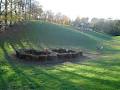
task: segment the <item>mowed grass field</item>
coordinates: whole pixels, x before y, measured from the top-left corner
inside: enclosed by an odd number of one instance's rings
[[[7,32],[7,34],[3,33],[4,34],[0,34],[0,90],[120,90],[120,37],[112,37],[104,34],[91,31],[82,32],[78,31],[71,27],[52,24],[38,21],[35,21],[24,24],[22,28],[18,26],[15,30]],[[75,50],[83,50],[83,52],[89,52],[95,54],[95,53],[100,53],[100,54],[97,58],[87,59],[83,60],[79,62],[66,62],[58,64],[50,65],[51,66],[35,64],[20,62],[10,55],[15,52],[14,51],[15,49],[19,49],[21,48],[33,48],[38,50],[42,50],[45,48],[71,48]],[[96,47],[101,47],[99,46],[104,46],[104,47],[101,51],[96,52]],[[17,30],[17,28],[21,29],[22,30]]]

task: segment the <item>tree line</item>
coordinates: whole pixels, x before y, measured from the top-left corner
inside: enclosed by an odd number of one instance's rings
[[[120,20],[104,19],[92,18],[90,22],[89,19],[90,18],[84,17],[83,18],[77,17],[73,22],[68,16],[61,14],[63,13],[56,13],[56,14],[50,10],[44,11],[41,6],[40,3],[35,0],[0,0],[0,31],[3,30],[7,29],[5,28],[11,26],[17,23],[26,21],[31,20],[42,20],[42,21],[54,23],[68,25],[72,25],[76,27],[79,27],[79,29],[86,30],[91,30],[91,29],[98,32],[102,32],[107,33],[113,35],[120,35]]]
[[[40,10],[42,11],[41,7],[37,4],[36,5],[35,0],[0,0],[0,27],[1,29],[4,25],[5,27],[13,25],[15,23],[26,20],[29,20],[35,16],[38,12],[33,13],[32,10],[34,9],[35,11],[36,7],[38,10],[38,7],[40,12]]]
[[[93,30],[100,32],[102,32],[115,36],[119,36],[120,34],[120,20],[104,19],[100,19],[94,18],[93,19],[91,22],[91,23]]]
[[[120,35],[120,20],[115,20],[110,18],[106,19],[102,18],[92,18],[90,21],[89,18],[85,17],[79,18],[81,17],[77,17],[72,23],[74,27],[76,27],[80,30],[84,30],[82,31],[86,30],[90,30],[104,33],[108,33],[107,34],[116,36]]]
[[[62,14],[62,13],[59,12],[55,14],[56,13],[54,13],[50,10],[46,11],[44,11],[41,16],[40,19],[44,21],[52,22],[53,23],[62,24],[69,25],[71,23],[71,19],[67,16]]]
[[[3,27],[11,26],[16,23],[23,21],[32,20],[39,20],[48,21],[54,23],[65,24],[69,24],[71,20],[70,19],[70,18],[65,15],[63,15],[60,13],[54,14],[51,10],[45,11],[43,11],[42,6],[35,0],[0,0],[0,30]]]

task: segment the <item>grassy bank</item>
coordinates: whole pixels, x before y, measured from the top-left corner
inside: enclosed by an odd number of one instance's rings
[[[38,22],[30,22],[22,27],[21,30],[17,29],[14,30],[4,35],[0,35],[0,89],[3,90],[57,90],[119,90],[120,88],[120,55],[119,57],[120,51],[119,47],[120,45],[120,37],[111,37],[107,35],[99,33],[87,31],[88,32],[83,32],[77,31],[70,27],[62,26],[48,23]],[[15,49],[22,48],[33,48],[37,49],[52,48],[61,48],[59,47],[68,48],[72,48],[78,50],[82,49],[83,50],[87,50],[91,52],[96,52],[96,47],[100,45],[104,46],[103,50],[101,50],[102,54],[100,57],[91,59],[87,59],[80,62],[69,62],[57,64],[49,66],[42,66],[38,64],[32,64],[22,62],[18,62],[17,60],[10,56],[14,51]]]

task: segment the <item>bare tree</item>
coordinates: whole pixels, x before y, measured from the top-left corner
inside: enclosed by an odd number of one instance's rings
[[[7,21],[8,9],[8,0],[5,0],[5,24],[7,27]]]

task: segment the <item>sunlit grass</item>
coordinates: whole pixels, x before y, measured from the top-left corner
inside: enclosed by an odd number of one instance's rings
[[[120,38],[119,37],[113,38],[113,39],[106,35],[102,34],[102,35],[95,32],[89,32],[83,33],[74,31],[73,28],[69,30],[70,27],[66,27],[47,23],[32,22],[32,25],[30,22],[29,27],[26,27],[27,31],[22,31],[22,33],[14,33],[8,36],[10,38],[2,37],[2,38],[0,42],[0,90],[119,90],[120,88],[120,59],[119,52],[116,53],[116,51],[119,51],[119,42]],[[32,64],[20,63],[16,61],[11,57],[10,56],[14,51],[14,49],[23,48],[28,48],[43,49],[47,47],[49,48],[66,47],[77,49],[89,49],[92,53],[93,51],[94,53],[96,45],[101,42],[105,45],[105,46],[102,52],[103,52],[102,56],[95,59],[89,59],[81,62],[75,63],[70,62],[62,63],[57,65],[49,66],[41,66],[38,64]],[[108,50],[109,54],[105,52]],[[113,48],[110,47],[112,46]]]

